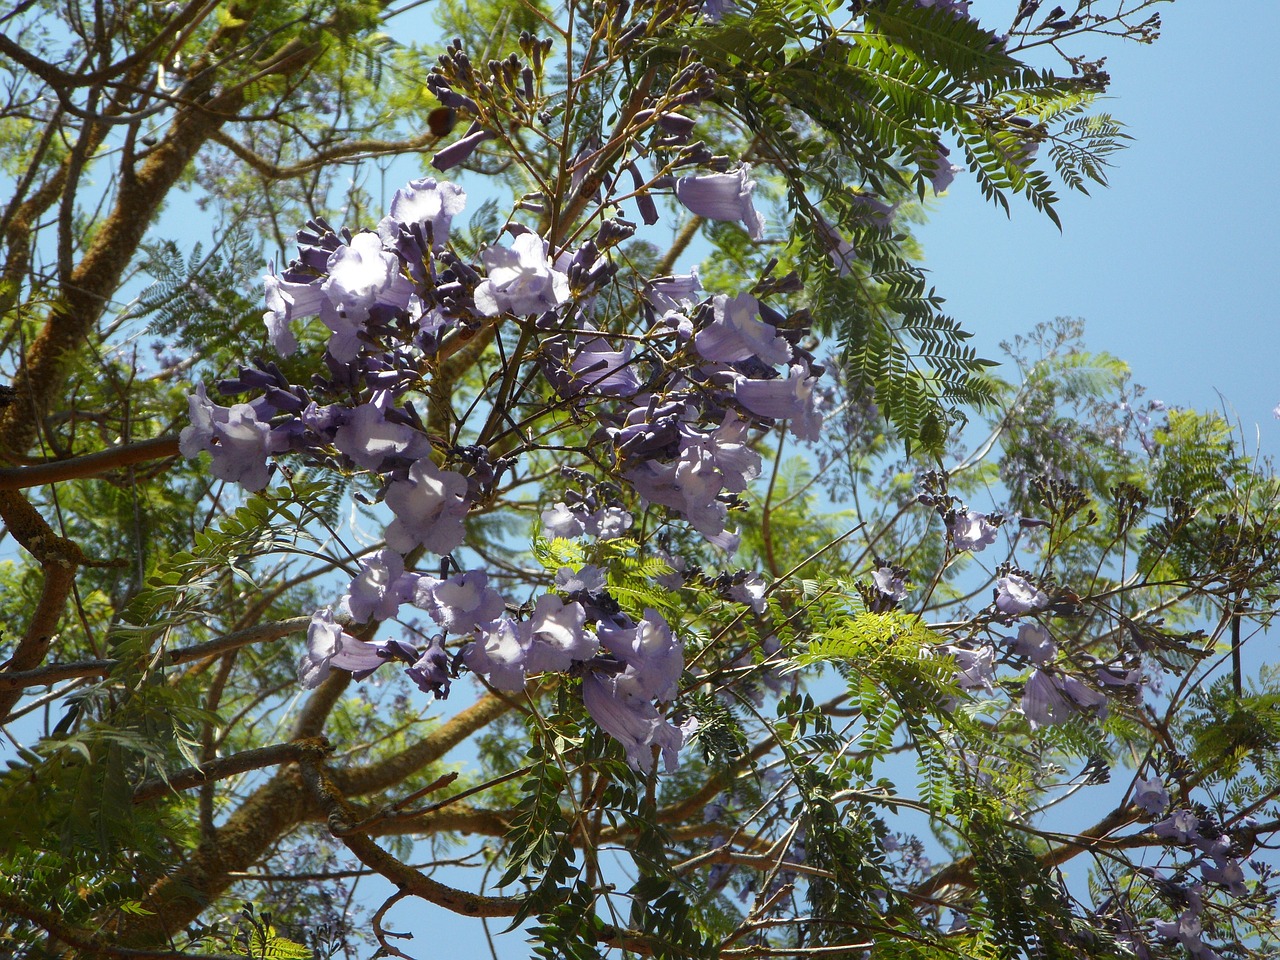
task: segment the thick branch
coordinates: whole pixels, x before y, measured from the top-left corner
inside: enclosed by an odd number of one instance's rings
[[[79,457],[16,468],[0,468],[0,490],[16,490],[68,480],[98,476],[111,470],[137,463],[174,457],[179,455],[179,439],[175,436],[165,436],[131,444],[127,444]]]
[[[168,777],[149,780],[135,788],[132,799],[134,804],[141,804],[171,792],[180,791],[257,769],[308,759],[318,759],[332,752],[332,746],[324,738],[312,738],[243,751],[232,756],[214,760],[179,771]]]

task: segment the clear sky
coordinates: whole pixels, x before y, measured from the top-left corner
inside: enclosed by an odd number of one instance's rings
[[[1130,363],[1135,381],[1148,387],[1148,397],[1183,406],[1226,409],[1241,422],[1252,445],[1257,424],[1265,453],[1280,450],[1280,425],[1271,412],[1280,401],[1280,326],[1273,292],[1278,204],[1274,179],[1280,121],[1280,61],[1273,48],[1280,31],[1280,4],[1270,0],[1184,0],[1159,6],[1166,27],[1156,45],[1091,41],[1080,52],[1109,56],[1107,67],[1113,78],[1110,97],[1097,107],[1123,121],[1134,141],[1115,158],[1110,188],[1062,197],[1062,232],[1028,203],[1013,203],[1012,219],[984,200],[969,171],[961,172],[926,224],[918,228],[931,278],[984,357],[999,359],[998,342],[1057,316],[1084,317],[1088,347],[1116,354]],[[1002,29],[1014,4],[1000,0],[975,0],[971,13],[992,29]]]

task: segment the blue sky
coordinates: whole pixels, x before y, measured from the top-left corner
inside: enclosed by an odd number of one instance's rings
[[[1264,453],[1280,449],[1280,425],[1271,412],[1280,401],[1280,332],[1272,290],[1278,205],[1273,179],[1280,125],[1280,62],[1269,47],[1280,34],[1280,4],[1264,0],[1237,0],[1231,3],[1186,0],[1159,6],[1166,26],[1155,45],[1088,42],[1090,55],[1106,54],[1113,81],[1110,97],[1098,106],[1124,122],[1133,142],[1115,158],[1110,188],[1062,197],[1062,232],[1028,203],[1013,203],[1012,218],[984,200],[969,172],[959,173],[947,196],[934,206],[929,222],[918,229],[931,278],[984,356],[999,360],[998,342],[1057,316],[1084,317],[1089,348],[1111,352],[1130,363],[1135,381],[1148,387],[1148,397],[1183,406],[1226,409],[1243,427],[1251,447],[1259,427]],[[1012,3],[977,0],[971,12],[993,29],[1006,22]]]

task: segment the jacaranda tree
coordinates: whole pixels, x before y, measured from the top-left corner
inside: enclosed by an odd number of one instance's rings
[[[25,0],[0,15],[3,363],[11,381],[0,400],[3,654],[0,701],[8,768],[0,777],[0,951],[48,957],[467,956],[452,938],[469,923],[503,956],[1263,959],[1280,952],[1268,851],[1280,826],[1280,678],[1253,649],[1277,602],[1280,485],[1221,417],[1146,400],[1119,359],[1086,351],[1076,322],[1046,325],[1010,345],[1002,365],[978,355],[921,270],[909,223],[956,177],[974,178],[993,204],[1027,203],[1056,222],[1055,190],[1100,184],[1123,127],[1096,107],[1107,44],[1156,39],[1151,0],[1077,1],[1074,10],[1023,0],[998,31],[964,0],[638,0],[303,4],[261,0],[89,5]],[[433,943],[398,933],[408,923],[441,932]]]

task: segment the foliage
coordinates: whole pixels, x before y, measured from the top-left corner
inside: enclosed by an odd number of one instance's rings
[[[1280,592],[1280,483],[1221,416],[1144,401],[1122,360],[1085,349],[1080,325],[1062,320],[1015,340],[1003,365],[980,356],[924,275],[908,225],[953,176],[969,176],[1003,209],[1021,198],[1057,223],[1057,191],[1101,185],[1125,129],[1093,106],[1109,82],[1090,45],[1110,35],[1150,43],[1159,25],[1146,0],[1052,12],[1023,2],[1007,32],[982,24],[961,0],[529,3],[303,5],[241,0],[214,5],[15,7],[1,37],[0,165],[12,194],[0,215],[0,351],[13,385],[0,395],[0,512],[11,547],[0,570],[0,714],[11,749],[0,782],[0,950],[27,956],[409,956],[410,898],[436,937],[444,914],[524,930],[491,940],[495,954],[549,957],[1258,958],[1276,955],[1275,876],[1265,857],[1280,824],[1280,672],[1257,657]]]

